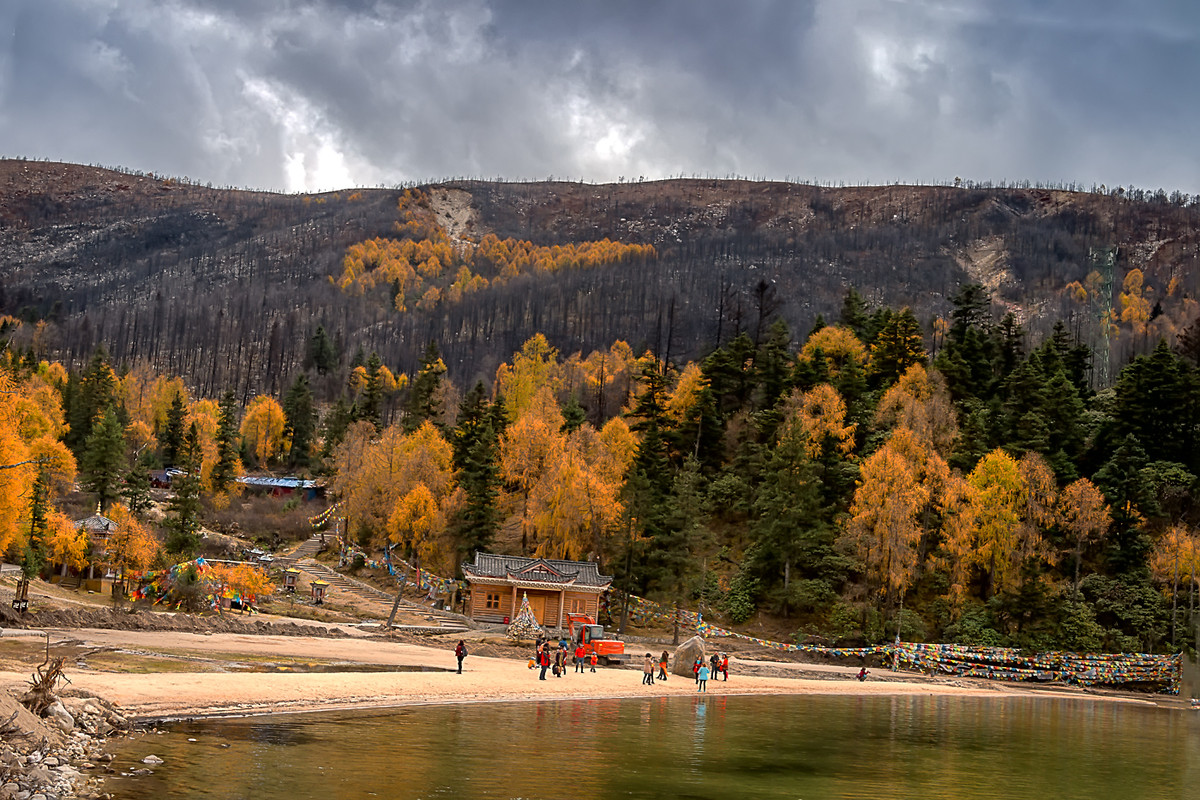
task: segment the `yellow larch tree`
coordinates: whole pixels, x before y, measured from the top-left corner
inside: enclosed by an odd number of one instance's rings
[[[87,532],[79,528],[64,514],[56,510],[47,514],[47,531],[45,540],[48,563],[60,565],[60,574],[65,576],[69,569],[80,569],[87,565],[90,548],[90,539]]]
[[[1151,574],[1164,586],[1164,594],[1169,594],[1172,601],[1171,626],[1171,641],[1174,646],[1176,639],[1178,594],[1180,582],[1186,577],[1193,583],[1197,572],[1197,561],[1200,557],[1200,544],[1194,531],[1181,525],[1174,525],[1167,529],[1159,538],[1151,554],[1150,561]]]
[[[1000,593],[1018,585],[1021,579],[1021,567],[1029,559],[1053,560],[1053,556],[1047,548],[1037,520],[1029,517],[1028,488],[1018,462],[999,448],[984,456],[964,481],[954,487],[958,491],[948,493],[952,510],[946,521],[944,545],[949,556],[951,579],[951,597],[960,603],[975,570],[981,570],[986,580],[985,593],[989,596]]]
[[[693,362],[688,362],[680,373],[666,403],[666,415],[677,423],[681,423],[687,419],[691,411],[700,400],[701,394],[708,385],[708,381],[704,376],[699,366]]]
[[[853,361],[864,375],[867,370],[869,359],[867,348],[850,329],[840,326],[826,326],[813,333],[805,343],[798,357],[802,361],[811,361],[817,351],[821,351],[826,360],[831,378],[839,375],[849,362]]]
[[[247,447],[255,456],[259,463],[265,466],[281,450],[286,419],[282,407],[275,399],[265,395],[259,395],[252,400],[243,418],[240,429],[241,436]]]
[[[590,425],[586,424],[569,436],[563,446],[548,463],[543,475],[530,492],[530,515],[538,543],[536,553],[541,556],[555,558],[582,559],[589,553],[597,553],[605,538],[619,523],[622,507],[618,499],[621,482],[608,479],[612,458],[601,438]]]
[[[511,422],[515,422],[529,407],[542,389],[549,389],[552,394],[558,389],[558,353],[539,332],[525,342],[520,351],[514,354],[512,364],[503,364],[497,369],[496,382],[498,391],[504,402],[505,412]]]
[[[806,450],[810,458],[817,458],[828,448],[845,456],[852,452],[855,444],[854,437],[856,425],[846,422],[846,404],[838,391],[830,384],[821,384],[806,392],[794,390],[784,403],[780,432],[781,437],[798,434],[804,437]]]
[[[391,543],[402,545],[419,559],[418,564],[440,566],[440,539],[446,528],[446,518],[431,490],[425,484],[418,484],[398,500],[389,517],[387,524],[388,538]]]

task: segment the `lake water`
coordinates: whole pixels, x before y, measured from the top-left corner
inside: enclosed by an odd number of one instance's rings
[[[126,771],[151,752],[166,760],[151,776],[110,779],[106,789],[119,798],[244,798],[251,800],[390,798],[506,798],[602,800],[609,798],[675,798],[823,800],[833,798],[938,798],[1155,799],[1200,797],[1200,713],[1079,700],[919,697],[714,697],[542,702],[410,707],[385,712],[311,715],[172,724],[169,733],[118,744],[115,766]]]

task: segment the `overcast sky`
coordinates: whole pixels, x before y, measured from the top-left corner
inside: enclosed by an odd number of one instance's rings
[[[1194,0],[734,0],[526,0],[0,0],[0,154],[92,163],[190,177],[201,182],[292,191],[329,189],[451,177],[562,178],[598,181],[690,175],[857,182],[932,182],[952,179],[1058,181],[1199,191],[1200,3]]]

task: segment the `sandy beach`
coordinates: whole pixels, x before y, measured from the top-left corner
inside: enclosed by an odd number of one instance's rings
[[[121,671],[68,667],[69,694],[101,697],[119,706],[128,715],[140,719],[352,709],[426,704],[693,695],[697,687],[691,679],[674,675],[651,686],[642,686],[640,669],[609,667],[542,681],[522,660],[470,655],[461,675],[454,672],[456,662],[450,649],[390,641],[381,637],[339,638],[86,629],[50,630],[52,645],[92,654],[121,653],[147,662]],[[770,677],[740,674],[740,670],[755,671],[764,663],[732,658],[729,681],[709,681],[710,695],[779,694],[1029,696],[1153,702],[1088,693],[1066,687],[1050,690],[991,682],[943,680],[879,671],[867,682],[856,681],[851,667],[803,665],[805,676],[818,669],[821,677],[788,677],[796,665],[769,664]],[[29,678],[28,672],[0,671],[0,688],[14,689]],[[231,664],[260,671],[219,671],[213,664]],[[189,669],[189,660],[203,668]]]

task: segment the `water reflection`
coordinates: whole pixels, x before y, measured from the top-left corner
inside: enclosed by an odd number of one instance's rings
[[[1200,714],[1105,703],[1014,698],[937,698],[735,697],[721,696],[613,701],[575,701],[410,708],[374,714],[330,715],[180,724],[169,734],[126,745],[119,761],[127,766],[153,751],[168,762],[151,777],[109,783],[108,789],[124,799],[200,797],[299,800],[310,798],[679,798],[857,798],[861,797],[984,798],[1169,798],[1189,796],[1200,775]]]

